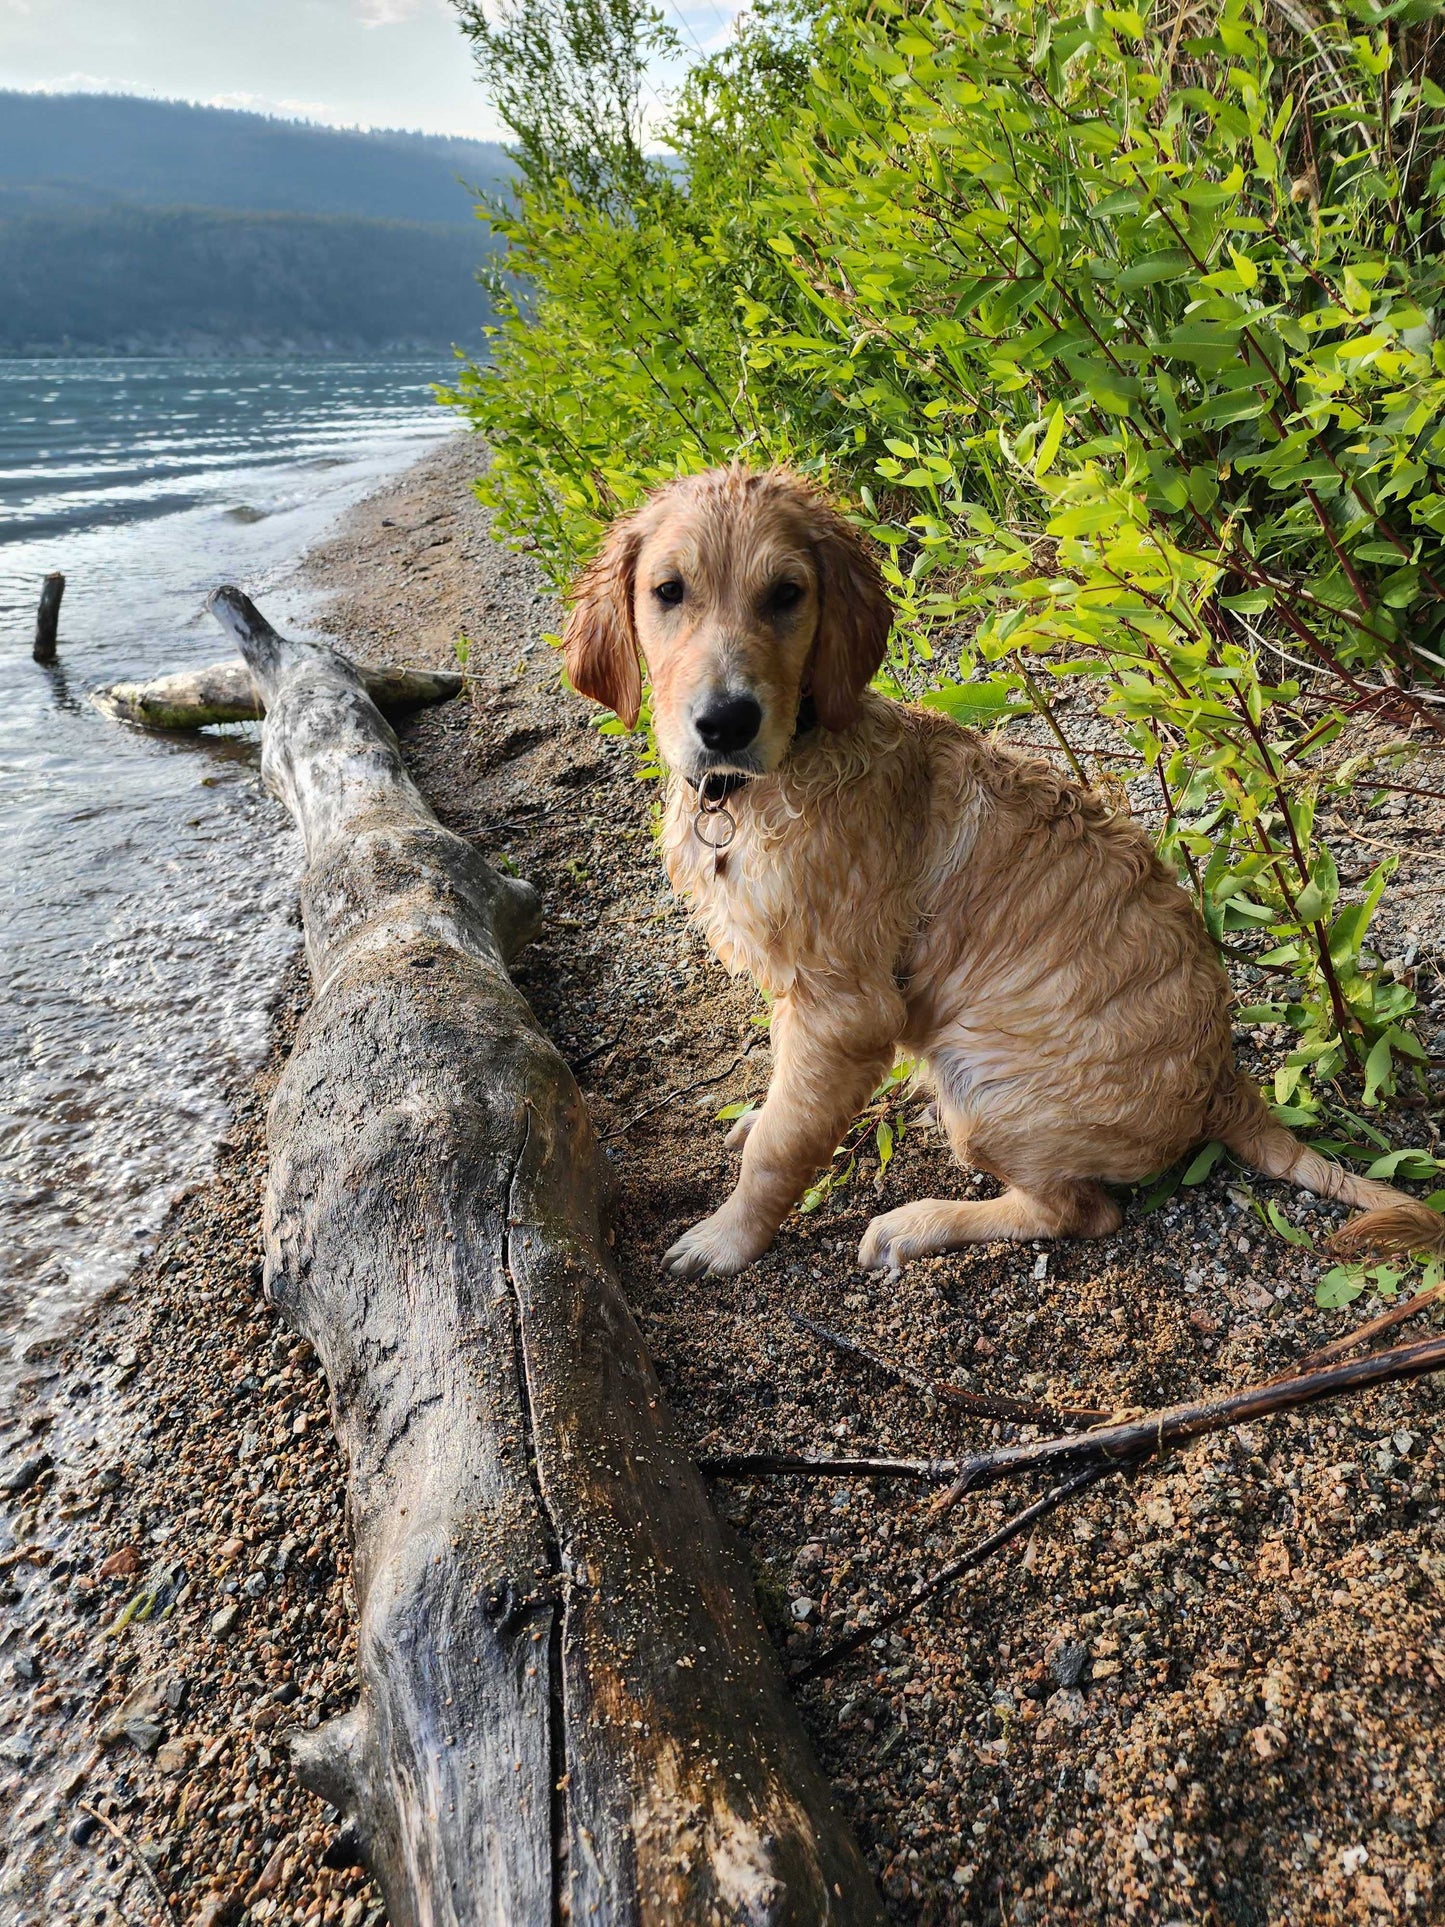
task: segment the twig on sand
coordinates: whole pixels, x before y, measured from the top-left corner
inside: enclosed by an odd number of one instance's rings
[[[847,1476],[868,1477],[897,1477],[939,1484],[955,1476],[963,1462],[957,1459],[907,1458],[873,1454],[843,1456],[811,1453],[757,1452],[718,1454],[696,1460],[697,1468],[704,1476],[732,1478],[757,1476],[792,1475],[817,1478]]]
[[[84,1801],[77,1801],[77,1806],[106,1830],[121,1846],[141,1872],[149,1884],[172,1927],[180,1927],[178,1915],[152,1869],[128,1835],[105,1815]]]
[[[1016,1513],[957,1559],[915,1584],[901,1601],[877,1620],[860,1627],[806,1663],[790,1671],[789,1683],[795,1685],[811,1682],[829,1673],[866,1643],[879,1636],[988,1559],[1044,1517],[1097,1482],[1126,1468],[1114,1464],[1090,1466]]]
[[[578,1057],[569,1060],[569,1068],[575,1073],[589,1063],[617,1046],[626,1033],[627,1025],[625,1021],[611,1038],[593,1047]]]
[[[1097,1408],[1052,1408],[1035,1402],[1019,1400],[1003,1395],[976,1392],[933,1379],[897,1363],[855,1339],[797,1313],[788,1312],[790,1322],[826,1344],[923,1395],[935,1397],[976,1416],[1023,1424],[1094,1423],[1110,1415]]]
[[[1292,1377],[1324,1365],[1371,1341],[1385,1332],[1410,1319],[1445,1295],[1445,1280],[1414,1295],[1348,1333],[1334,1340],[1297,1362],[1287,1375]]]
[[[684,1097],[723,1082],[736,1071],[765,1034],[759,1029],[724,1070],[673,1091],[644,1108],[620,1125],[599,1135],[599,1142],[610,1141],[624,1135],[640,1122]]]

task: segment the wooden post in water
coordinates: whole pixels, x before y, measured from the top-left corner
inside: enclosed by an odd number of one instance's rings
[[[65,587],[65,575],[59,572],[51,572],[45,577],[38,606],[33,654],[35,663],[48,665],[57,661],[57,638],[59,614]]]

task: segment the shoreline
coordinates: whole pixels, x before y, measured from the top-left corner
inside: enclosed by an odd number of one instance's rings
[[[1302,1923],[1434,1918],[1445,1889],[1445,1775],[1435,1736],[1445,1669],[1445,1387],[1423,1382],[1220,1437],[1106,1487],[799,1697],[811,1735],[897,1922],[1055,1927],[1096,1920]],[[739,1280],[664,1280],[655,1261],[680,1224],[716,1205],[732,1175],[715,1112],[765,1085],[766,1050],[735,1063],[757,1004],[710,959],[670,896],[650,839],[651,789],[557,681],[557,608],[527,558],[498,548],[465,484],[481,451],[458,436],[367,499],[310,555],[300,584],[318,597],[312,628],[361,658],[442,666],[464,632],[473,688],[400,732],[410,767],[443,821],[540,885],[546,923],[513,972],[541,1023],[570,1061],[618,1171],[617,1244],[626,1291],[692,1451],[794,1449],[845,1440],[902,1455],[981,1447],[1003,1436],[819,1348],[789,1317],[800,1311],[932,1376],[975,1388],[1140,1407],[1269,1374],[1368,1315],[1315,1308],[1313,1260],[1263,1234],[1235,1177],[1221,1170],[1106,1241],[948,1253],[882,1281],[854,1269],[857,1235],[872,1212],[909,1196],[977,1191],[914,1107],[886,1175],[867,1166]],[[214,1176],[183,1199],[121,1297],[39,1365],[0,1447],[0,1478],[31,1481],[1,1502],[0,1911],[8,1924],[160,1918],[134,1857],[79,1810],[83,1800],[119,1825],[188,1924],[292,1920],[380,1927],[381,1904],[361,1871],[323,1866],[335,1818],[292,1781],[281,1735],[351,1704],[354,1670],[340,1464],[315,1363],[257,1296],[265,1103],[308,988],[294,964],[278,998],[269,1065],[239,1096]],[[719,1514],[742,1541],[779,1646],[802,1658],[981,1535],[1007,1501],[983,1496],[938,1529],[898,1490],[755,1481],[715,1487]],[[1445,846],[1445,816],[1389,807],[1382,823],[1423,861]],[[1438,965],[1441,899],[1399,905]],[[1296,1223],[1327,1230],[1330,1209],[1266,1187]]]

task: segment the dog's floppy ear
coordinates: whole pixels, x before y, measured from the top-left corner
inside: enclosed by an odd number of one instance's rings
[[[572,608],[563,638],[567,675],[575,691],[612,709],[629,729],[636,725],[641,703],[642,688],[638,641],[633,608],[635,570],[643,536],[635,514],[613,523],[596,557],[577,579],[572,591]]]
[[[813,517],[812,546],[819,572],[819,625],[810,674],[811,691],[820,723],[830,730],[844,730],[857,719],[860,698],[883,660],[894,612],[878,567],[853,528],[831,507],[816,501],[810,506]]]

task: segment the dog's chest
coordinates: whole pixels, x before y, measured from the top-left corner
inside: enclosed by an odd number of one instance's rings
[[[797,972],[799,943],[809,919],[800,917],[796,894],[775,845],[761,837],[745,811],[738,811],[731,840],[723,849],[702,840],[719,836],[719,817],[710,818],[699,835],[694,811],[674,797],[666,815],[662,844],[665,864],[673,889],[689,903],[712,948],[729,971],[747,974],[775,995],[787,992]]]

